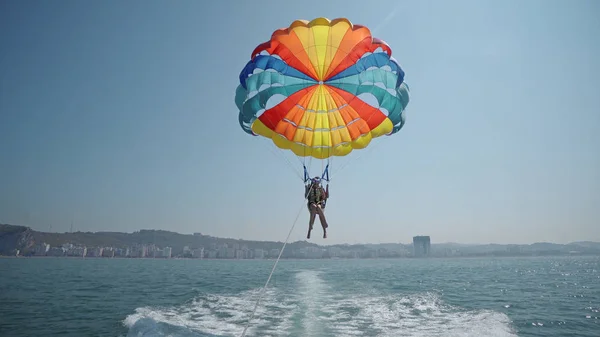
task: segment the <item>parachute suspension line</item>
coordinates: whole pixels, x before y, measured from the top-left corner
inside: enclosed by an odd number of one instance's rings
[[[332,151],[331,145],[328,149],[327,165],[326,165],[324,171],[323,169],[323,173],[322,180],[323,178],[327,181],[326,190],[325,188],[327,195],[329,190],[328,186],[330,181],[329,169],[331,162],[333,159],[331,151]],[[323,202],[323,207],[326,207],[327,202],[328,198],[328,194],[327,197]]]
[[[268,149],[274,156],[283,158],[287,165],[291,168],[295,175],[302,179],[302,176],[295,165],[286,156],[276,149],[273,149],[273,144],[264,144],[262,140],[257,143],[260,143]]]
[[[298,178],[302,179],[302,174],[298,171],[296,167],[291,161],[284,153],[280,152],[278,147],[272,142],[272,139],[268,139],[268,143],[269,142],[271,146],[267,146],[272,153],[276,156],[278,155],[282,157],[291,168],[292,168],[294,172],[298,177]],[[298,155],[296,155],[296,157],[299,161],[300,163],[304,165],[304,161],[300,159]],[[273,120],[269,117],[267,117],[267,119],[270,123],[275,124]],[[262,108],[266,108],[266,105],[262,105]],[[304,147],[304,154],[306,150]],[[273,145],[274,149],[272,147]]]
[[[261,289],[259,293],[252,312],[250,316],[242,333],[241,337],[244,337],[251,322],[254,317],[256,310],[264,292],[267,287],[274,272],[279,261],[293,231],[303,209],[305,207],[304,202],[307,198],[306,195],[302,204],[290,229],[282,247],[278,256],[269,275],[265,284]],[[309,195],[312,189],[312,185],[308,193]]]
[[[324,176],[326,172],[327,189],[328,191],[328,185],[330,181],[329,172],[329,168],[332,163],[333,159],[332,153],[333,151],[333,143],[331,137],[332,137],[330,132],[329,137],[330,137],[329,141],[330,145],[328,148],[328,152],[326,169],[323,171]]]
[[[325,161],[321,160],[321,172],[325,173],[323,172],[325,172],[324,169],[324,162]]]
[[[350,164],[358,160],[358,159],[371,153],[375,147],[376,147],[382,142],[380,141],[376,141],[366,149],[363,149],[357,156],[353,156],[353,157],[347,160],[340,166],[338,170],[334,172],[335,173],[331,176],[336,175]]]

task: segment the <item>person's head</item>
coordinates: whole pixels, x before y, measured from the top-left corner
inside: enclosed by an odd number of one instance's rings
[[[319,177],[315,177],[312,179],[312,183],[314,186],[318,186],[320,183],[320,179]]]

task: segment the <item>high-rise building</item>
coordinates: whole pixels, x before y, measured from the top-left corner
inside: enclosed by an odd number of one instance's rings
[[[426,257],[430,255],[430,237],[428,236],[414,236],[413,239],[414,256],[417,257]]]

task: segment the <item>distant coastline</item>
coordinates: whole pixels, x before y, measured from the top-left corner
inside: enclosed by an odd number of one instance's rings
[[[487,259],[491,258],[498,259],[538,258],[553,257],[558,258],[581,257],[600,257],[600,253],[593,253],[585,254],[555,254],[533,255],[495,255],[491,254],[487,255],[436,256],[430,256],[424,259],[442,260],[445,259]],[[51,259],[94,260],[99,259],[108,260],[112,259],[117,260],[131,260],[131,257],[121,256],[108,258],[104,257],[70,256],[40,256],[32,255],[30,256],[0,255],[0,259]],[[138,260],[190,260],[213,261],[274,261],[278,258],[273,257],[269,258],[257,259],[213,258],[174,257],[168,258],[141,257],[143,258],[134,258]],[[327,258],[329,260],[399,260],[405,259],[410,260],[423,260],[423,258],[409,257],[405,258],[383,257],[369,257],[367,258]],[[286,261],[297,261],[324,260],[325,258],[313,257],[315,258],[285,258]]]
[[[0,256],[99,258],[199,259],[219,260],[224,259],[272,259],[278,257],[283,242],[246,240],[215,237],[199,233],[185,234],[162,230],[142,230],[131,233],[115,232],[76,232],[54,233],[35,231],[28,227],[0,224]],[[414,244],[394,243],[368,244],[343,244],[323,246],[306,241],[290,242],[280,257],[284,259],[362,259],[407,258],[500,257],[600,255],[600,243],[588,241],[560,244],[543,242],[530,244],[482,244],[432,243],[424,256],[416,254]]]

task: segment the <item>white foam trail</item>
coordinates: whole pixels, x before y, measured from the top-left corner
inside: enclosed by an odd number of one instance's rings
[[[170,327],[184,328],[177,332],[186,335],[198,335],[198,333],[208,334],[212,336],[236,336],[240,334],[248,317],[248,310],[253,307],[259,289],[235,295],[211,295],[195,300],[190,304],[181,307],[161,308],[138,308],[134,314],[128,316],[122,323],[130,329],[130,336],[144,336],[160,334],[178,336],[180,334],[170,334]],[[274,289],[268,289],[264,291],[262,303],[257,309],[256,315],[248,331],[248,336],[256,336],[255,331],[260,331],[260,336],[277,336],[290,327],[289,320],[296,306],[290,303]]]
[[[491,311],[466,311],[443,303],[436,294],[422,294],[424,295],[374,297],[366,296],[338,298],[336,305],[330,308],[334,313],[331,318],[332,327],[337,335],[362,335],[367,331],[366,335],[381,336],[493,336],[517,336],[511,329],[509,318],[505,314]]]
[[[283,290],[271,287],[266,289],[254,319],[249,328],[247,336],[383,336],[429,336],[453,336],[468,337],[473,336],[510,337],[517,336],[513,330],[509,318],[503,313],[486,310],[468,310],[446,304],[436,293],[403,295],[397,294],[365,293],[363,288],[344,294],[335,291],[335,287],[330,287],[317,271],[301,271],[296,274],[297,288]],[[206,295],[182,306],[166,308],[139,308],[122,322],[129,328],[129,336],[239,336],[245,325],[249,310],[253,307],[259,289],[232,295]]]
[[[321,319],[321,313],[320,309],[323,305],[323,299],[326,294],[326,289],[327,287],[323,280],[319,277],[320,273],[315,271],[302,271],[296,274],[296,277],[298,284],[297,288],[299,292],[299,297],[300,305],[304,310],[304,315],[302,319],[302,323],[304,330],[302,335],[311,336],[323,336],[327,334],[324,330],[324,325]]]

